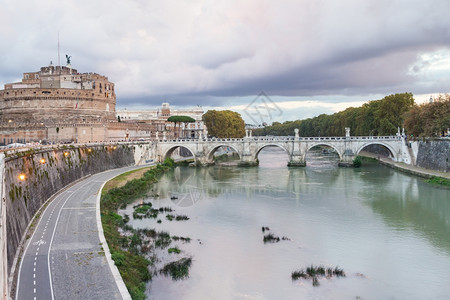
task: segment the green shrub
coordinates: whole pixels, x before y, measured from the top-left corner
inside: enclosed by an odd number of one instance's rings
[[[355,168],[359,168],[362,164],[362,160],[360,156],[356,156],[354,160],[353,161],[353,165]]]

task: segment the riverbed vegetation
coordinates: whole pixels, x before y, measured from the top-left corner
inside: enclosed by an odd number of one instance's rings
[[[263,240],[264,243],[275,243],[280,241],[280,238],[277,236],[271,233],[267,233],[269,234],[264,235]]]
[[[181,250],[177,247],[171,247],[173,248],[169,248],[168,251],[169,254],[175,253],[177,254],[181,253]]]
[[[262,233],[264,234],[263,239],[264,244],[269,243],[277,243],[281,241],[281,240],[286,241],[290,241],[290,238],[284,236],[281,238],[273,233],[265,233],[271,230],[270,229],[270,228],[266,226],[262,226]]]
[[[172,212],[173,210],[172,208],[168,207],[153,208],[151,203],[149,202],[144,202],[143,204],[139,204],[134,206],[133,218],[135,219],[152,218],[156,219],[160,213],[168,212]]]
[[[168,232],[158,232],[153,229],[134,229],[130,226],[126,225],[129,217],[123,217],[117,213],[118,209],[124,205],[130,204],[137,199],[145,196],[151,185],[155,183],[162,174],[175,166],[175,163],[170,159],[166,159],[165,163],[146,170],[141,177],[137,177],[133,172],[128,172],[121,175],[106,184],[102,191],[101,202],[101,215],[104,233],[106,239],[111,253],[111,257],[118,268],[132,299],[145,299],[146,282],[152,279],[151,273],[148,267],[154,263],[147,259],[146,255],[151,249],[151,242],[154,242],[155,247],[162,248],[166,248],[171,244],[172,240]],[[153,210],[151,203],[144,203],[135,207],[139,214]],[[183,271],[176,278],[185,276]],[[182,266],[187,266],[185,262]]]
[[[335,276],[336,277],[345,277],[346,275],[344,271],[338,267],[332,268],[330,267],[326,268],[322,265],[316,266],[312,265],[304,269],[293,271],[291,275],[292,281],[295,281],[301,279],[312,279],[312,286],[319,286],[320,284],[318,278],[321,277],[331,278]]]
[[[426,182],[434,185],[438,185],[443,186],[450,187],[450,180],[445,178],[436,176],[432,176],[431,178],[426,180]]]
[[[174,220],[178,221],[182,221],[189,220],[189,217],[185,215],[178,215],[168,214],[167,216],[166,214],[166,219],[170,221]]]
[[[176,261],[166,264],[160,271],[160,273],[165,275],[166,276],[171,276],[173,280],[177,280],[184,279],[189,277],[189,269],[192,263],[192,258],[188,257],[189,258],[182,258]]]
[[[356,156],[354,160],[353,161],[353,165],[356,169],[357,168],[361,167],[362,164],[362,160],[361,156]]]

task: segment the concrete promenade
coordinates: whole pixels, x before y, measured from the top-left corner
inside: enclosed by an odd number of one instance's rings
[[[380,163],[387,166],[406,173],[426,178],[430,178],[434,176],[445,178],[450,180],[450,174],[448,173],[427,169],[412,165],[407,164],[400,162],[396,162],[386,157],[380,156],[376,154],[370,153],[365,151],[361,151],[360,154],[362,156],[378,159]]]
[[[101,225],[99,207],[100,191],[105,182],[122,173],[130,170],[143,167],[132,166],[108,171],[90,176],[63,190],[51,201],[42,213],[39,221],[34,231],[28,240],[20,264],[15,299],[131,299],[117,269],[110,258],[110,254],[103,233]]]

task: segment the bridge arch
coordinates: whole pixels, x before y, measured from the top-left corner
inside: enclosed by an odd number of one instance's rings
[[[255,152],[254,157],[255,161],[257,159],[259,154],[264,148],[269,147],[274,147],[274,146],[281,149],[285,151],[288,156],[289,160],[292,154],[293,153],[290,153],[289,149],[288,149],[282,145],[281,145],[277,143],[267,143],[269,144],[264,144],[258,148],[257,149]]]
[[[376,141],[365,143],[360,147],[357,149],[356,154],[357,155],[365,148],[371,145],[380,145],[386,148],[389,152],[392,158],[396,158],[396,152],[394,148],[388,144],[386,143],[375,140]]]
[[[163,154],[162,159],[162,163],[168,157],[170,157],[177,148],[184,148],[190,151],[192,155],[194,158],[194,162],[198,161],[197,160],[196,155],[195,157],[195,152],[189,146],[180,144],[175,144],[177,145],[170,146]]]
[[[232,145],[223,144],[219,144],[207,150],[207,157],[208,161],[213,161],[214,159],[214,153],[221,147],[227,147],[233,149],[239,156],[239,158],[241,158],[241,154],[236,147]]]
[[[339,160],[342,160],[343,153],[334,145],[330,143],[324,142],[319,142],[309,145],[308,146],[305,151],[305,156],[306,158],[306,153],[312,149],[313,147],[320,146],[326,146],[331,148],[335,150],[339,157]]]

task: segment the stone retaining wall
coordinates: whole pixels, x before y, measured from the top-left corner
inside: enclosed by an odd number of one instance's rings
[[[115,146],[73,147],[66,147],[38,152],[31,150],[21,153],[16,156],[5,157],[4,164],[3,196],[6,208],[6,219],[2,223],[6,224],[7,256],[7,266],[9,275],[23,236],[30,222],[35,214],[50,197],[67,185],[83,177],[110,169],[121,167],[134,164],[134,145],[117,145]]]
[[[450,170],[450,166],[449,162],[450,158],[450,140],[446,139],[441,139],[437,140],[429,140],[419,141],[417,158],[416,163],[417,166],[424,168],[448,173]]]

